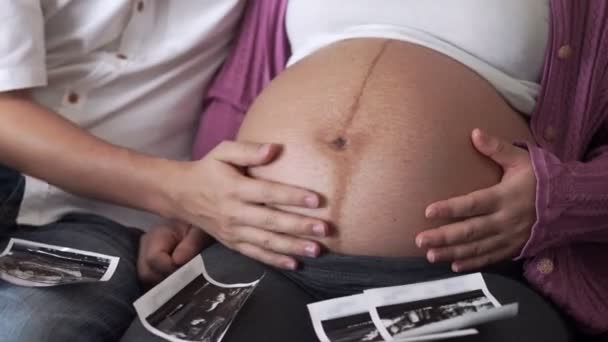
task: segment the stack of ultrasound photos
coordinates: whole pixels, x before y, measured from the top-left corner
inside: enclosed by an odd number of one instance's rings
[[[492,321],[509,318],[517,315],[518,309],[517,303],[502,306],[488,290],[480,273],[422,283],[368,290],[361,294],[333,299],[308,305],[315,332],[321,342],[430,341],[477,334],[477,330],[471,327]]]

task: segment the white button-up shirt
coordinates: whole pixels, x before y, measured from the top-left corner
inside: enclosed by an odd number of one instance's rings
[[[0,91],[30,88],[34,100],[101,138],[112,143],[157,156],[174,159],[189,159],[192,139],[201,105],[202,94],[226,55],[244,5],[241,0],[3,0],[0,4]],[[27,177],[24,197],[18,219],[18,223],[36,225],[49,223],[69,212],[85,212],[98,214],[130,226],[145,228],[159,220],[154,215],[86,199],[69,194],[38,179]]]

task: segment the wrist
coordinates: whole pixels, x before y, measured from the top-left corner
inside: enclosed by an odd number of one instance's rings
[[[151,164],[148,169],[152,171],[146,181],[147,185],[146,187],[147,191],[143,191],[141,200],[146,210],[157,214],[167,219],[180,219],[177,208],[179,189],[179,184],[175,184],[183,177],[182,174],[186,162],[157,158]]]

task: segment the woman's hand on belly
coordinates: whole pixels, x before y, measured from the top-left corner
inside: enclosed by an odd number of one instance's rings
[[[189,170],[185,176],[187,180],[181,179],[166,185],[171,188],[173,200],[176,204],[173,213],[166,216],[180,220],[201,228],[220,242],[232,249],[267,264],[282,268],[294,269],[297,265],[295,259],[288,255],[303,255],[315,258],[320,252],[320,245],[312,237],[324,237],[328,232],[327,224],[319,219],[293,213],[289,213],[273,208],[279,206],[317,208],[321,205],[319,195],[311,191],[270,181],[255,179],[246,175],[245,168],[271,164],[280,152],[280,145],[243,142],[223,142],[200,161],[189,162]]]
[[[485,134],[476,129],[472,135],[473,144],[480,153],[490,158],[500,165],[504,171],[501,182],[497,185],[462,196],[434,203],[428,206],[426,212],[427,218],[463,219],[465,220],[420,233],[415,240],[419,248],[428,249],[427,256],[430,262],[450,261],[454,271],[458,272],[476,269],[519,255],[530,236],[532,226],[536,220],[535,200],[536,190],[536,180],[528,152],[505,141]]]

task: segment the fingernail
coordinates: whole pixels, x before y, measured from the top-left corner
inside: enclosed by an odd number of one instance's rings
[[[457,265],[453,263],[451,269],[452,267],[452,271],[456,273],[460,272],[460,267]]]
[[[431,251],[430,250],[427,254],[427,258],[430,263],[434,263],[436,259],[436,258],[435,254]]]
[[[258,153],[263,157],[267,156],[270,151],[270,145],[266,144],[264,145],[263,145],[259,148]]]
[[[316,224],[314,224],[312,229],[315,234],[316,235],[321,236],[325,236],[326,234],[326,228],[324,224],[318,223]]]
[[[483,132],[482,130],[478,129],[475,132],[475,133],[480,141],[484,143],[487,142],[487,137]]]
[[[417,237],[416,240],[416,245],[420,248],[424,247],[423,246],[424,239],[421,237]]]
[[[284,263],[285,268],[292,270],[296,270],[297,269],[297,265],[296,261],[292,260],[291,260]]]
[[[319,201],[318,196],[311,195],[306,197],[305,200],[306,205],[310,208],[318,208],[319,204]]]
[[[318,246],[316,245],[309,245],[305,247],[306,255],[310,257],[317,257],[319,252]]]
[[[428,207],[426,210],[425,214],[426,218],[432,218],[436,215],[437,211],[434,207]]]

